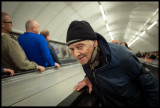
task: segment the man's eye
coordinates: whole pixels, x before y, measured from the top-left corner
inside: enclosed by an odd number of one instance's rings
[[[70,51],[73,51],[75,49],[70,49]]]
[[[78,46],[78,49],[82,49],[83,48],[82,44],[81,46]]]

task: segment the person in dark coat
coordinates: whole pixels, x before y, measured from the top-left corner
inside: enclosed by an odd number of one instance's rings
[[[150,106],[152,107],[159,106],[159,88],[157,78],[156,80],[149,69],[143,67],[142,65],[134,54],[126,48],[124,46],[108,42],[106,40],[101,34],[94,32],[90,24],[86,21],[80,21],[74,20],[76,21],[72,21],[68,28],[66,41],[69,47],[71,55],[75,57],[79,61],[83,68],[86,74],[83,80],[76,85],[74,87],[73,91],[79,91],[87,85],[89,93],[95,93],[101,102],[102,106]]]
[[[50,51],[51,55],[53,59],[57,64],[57,66],[59,69],[61,64],[59,59],[54,48],[49,42],[50,38],[50,34],[48,30],[43,30],[39,33],[44,36],[47,42],[48,47]]]

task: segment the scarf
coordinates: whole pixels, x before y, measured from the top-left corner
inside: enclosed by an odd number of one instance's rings
[[[92,72],[95,68],[96,67],[99,65],[99,59],[100,61],[99,56],[100,48],[99,50],[98,45],[94,50],[94,52],[93,52],[90,60],[86,65],[90,67],[90,68]]]

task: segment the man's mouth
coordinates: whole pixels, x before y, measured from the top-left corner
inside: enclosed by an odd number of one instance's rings
[[[80,60],[82,60],[85,56],[84,55],[77,58]]]

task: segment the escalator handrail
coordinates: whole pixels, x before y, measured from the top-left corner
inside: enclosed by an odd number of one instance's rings
[[[57,106],[90,106],[90,105],[93,105],[98,102],[98,98],[95,95],[93,95],[93,93],[92,94],[88,94],[88,87],[85,87],[81,90],[79,92],[76,91],[70,94],[69,96],[65,98],[63,101],[61,101]],[[87,101],[85,101],[86,103],[84,103],[82,104],[81,100],[83,100],[85,98],[88,98],[84,100],[87,100]],[[93,99],[93,96],[94,96],[94,100],[92,99],[92,100],[89,100],[89,98],[88,97],[92,96]],[[93,101],[89,105],[86,104],[87,103],[87,101]],[[81,105],[79,105],[79,102]]]

